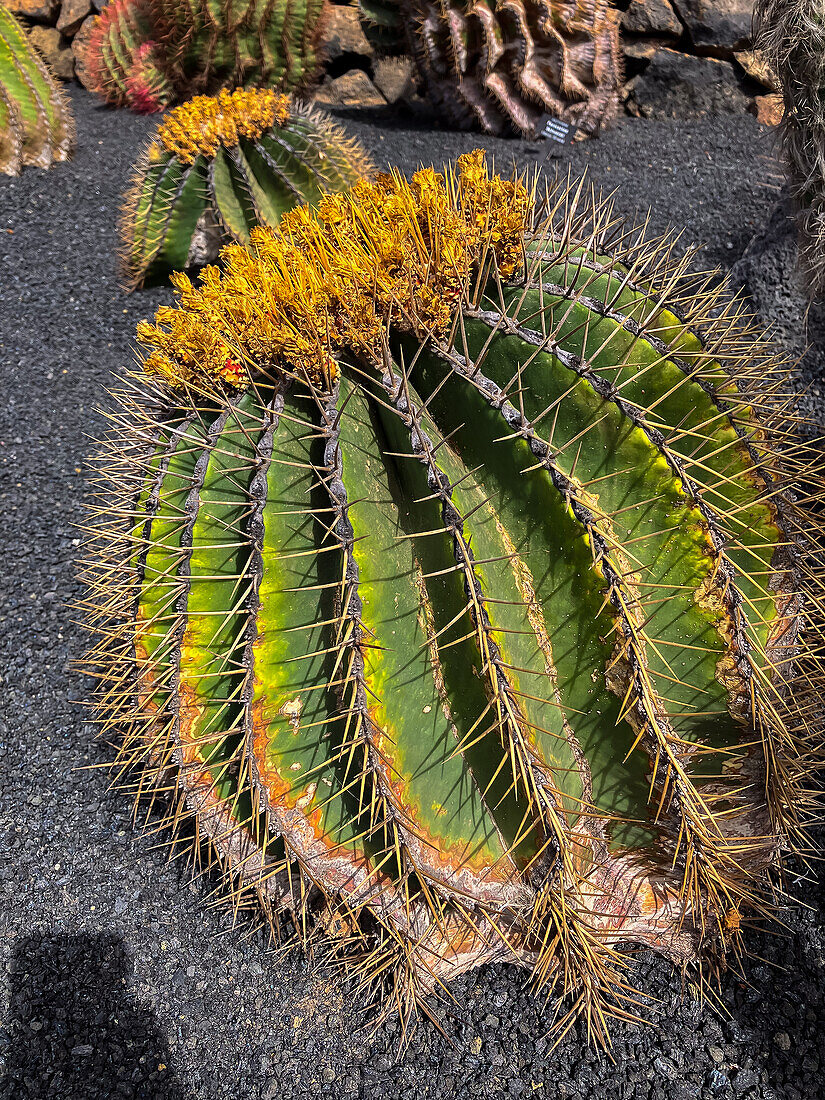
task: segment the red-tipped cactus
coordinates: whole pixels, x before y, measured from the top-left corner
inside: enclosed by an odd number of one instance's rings
[[[226,9],[197,0],[183,5],[172,0],[113,0],[97,19],[89,48],[90,87],[110,103],[145,113],[161,110],[171,103],[201,92],[240,85],[298,89],[310,83],[317,68],[317,39],[324,0],[303,0],[301,4],[279,3],[263,6],[250,2],[242,10]]]

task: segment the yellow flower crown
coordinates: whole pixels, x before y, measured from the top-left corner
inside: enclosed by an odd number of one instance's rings
[[[220,379],[238,387],[247,384],[251,370],[281,369],[326,386],[337,373],[336,353],[349,352],[373,364],[380,364],[387,326],[424,336],[446,333],[458,308],[468,300],[472,272],[494,263],[501,277],[509,278],[521,262],[532,196],[521,180],[507,181],[489,174],[482,149],[459,157],[455,172],[436,173],[431,167],[416,172],[409,183],[397,172],[361,181],[347,193],[324,196],[315,212],[305,205],[286,214],[277,229],[253,228],[249,249],[232,243],[222,250],[223,274],[215,267],[205,268],[196,287],[184,273],[171,276],[179,306],[159,308],[154,323],[139,324],[137,338],[148,350],[143,369],[174,384]]]

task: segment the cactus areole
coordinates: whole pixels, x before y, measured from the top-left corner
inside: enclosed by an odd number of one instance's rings
[[[514,961],[571,998],[603,1040],[605,1012],[623,1012],[620,944],[650,944],[678,961],[712,957],[740,943],[742,919],[770,911],[767,877],[786,851],[803,848],[811,800],[804,780],[819,747],[806,722],[817,704],[810,668],[819,644],[813,578],[796,558],[797,531],[811,525],[791,486],[806,470],[805,450],[787,439],[781,383],[763,385],[758,418],[748,393],[776,367],[769,348],[738,325],[735,306],[720,307],[711,283],[696,284],[665,243],[631,233],[581,188],[551,194],[540,210],[525,183],[490,176],[479,152],[461,157],[454,172],[387,175],[283,216],[279,229],[253,229],[249,248],[230,244],[197,284],[175,275],[178,302],[138,328],[145,356],[100,451],[105,473],[91,602],[101,722],[122,740],[121,766],[142,794],[178,793],[169,821],[193,820],[201,844],[238,897],[251,896],[274,918],[285,910],[312,949],[320,942],[365,989],[384,979],[405,1012],[459,973],[490,960]]]

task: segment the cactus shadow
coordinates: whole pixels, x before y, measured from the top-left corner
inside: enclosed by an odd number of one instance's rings
[[[14,945],[9,976],[10,1006],[5,1071],[0,1078],[0,1099],[31,1100],[57,1096],[64,1100],[109,1100],[113,1097],[136,1100],[184,1100],[184,1091],[169,1064],[169,1048],[152,1015],[131,996],[127,989],[128,963],[122,939],[117,935],[49,933],[22,937]]]

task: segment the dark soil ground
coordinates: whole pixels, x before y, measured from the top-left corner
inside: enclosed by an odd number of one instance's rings
[[[0,412],[0,532],[4,581],[0,603],[0,681],[2,685],[0,815],[0,961],[7,996],[0,1025],[0,1097],[75,1100],[101,1098],[274,1100],[283,1097],[493,1097],[545,1095],[570,1100],[729,1098],[811,1100],[822,1095],[825,1064],[825,933],[822,886],[796,880],[790,887],[808,905],[791,910],[785,936],[755,936],[744,979],[730,973],[722,982],[719,1014],[702,1006],[666,963],[643,954],[632,977],[654,999],[651,1028],[616,1025],[612,1060],[589,1048],[579,1028],[554,1049],[546,1034],[549,1017],[513,968],[492,967],[459,981],[447,1026],[452,1042],[425,1024],[397,1061],[398,1026],[363,1032],[342,990],[311,977],[301,960],[274,960],[264,941],[233,929],[224,912],[206,907],[205,890],[133,828],[129,806],[107,791],[106,771],[78,769],[107,760],[107,750],[93,742],[77,700],[84,688],[68,666],[83,644],[63,605],[78,594],[73,569],[84,484],[83,459],[101,422],[94,408],[108,382],[131,359],[135,324],[169,296],[164,288],[126,296],[118,289],[115,258],[117,205],[137,148],[152,121],[98,108],[86,93],[75,91],[79,146],[75,161],[48,173],[29,169],[18,180],[0,179],[0,337],[4,398]],[[687,240],[707,242],[707,259],[747,279],[761,310],[789,351],[800,351],[805,342],[804,311],[783,214],[745,251],[753,236],[768,225],[781,183],[769,136],[749,115],[686,123],[626,120],[601,140],[552,151],[549,170],[589,170],[597,186],[616,190],[620,210],[650,214],[652,227],[685,226]],[[409,117],[346,120],[379,159],[411,170],[422,161],[439,163],[479,144],[477,136],[430,130]],[[547,148],[517,141],[488,141],[499,164],[538,165]],[[819,411],[825,340],[800,366],[800,386],[812,384],[807,409]]]

